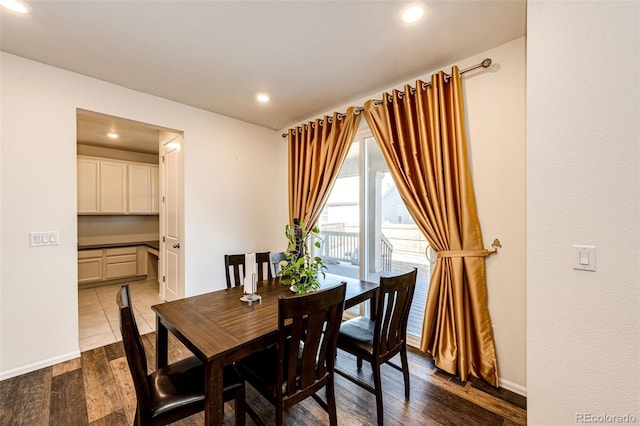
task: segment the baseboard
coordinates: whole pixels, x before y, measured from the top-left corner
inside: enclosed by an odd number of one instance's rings
[[[28,373],[63,362],[80,357],[80,351],[78,350],[66,354],[51,358],[3,372],[0,372],[0,381]]]
[[[527,388],[521,385],[517,384],[505,379],[499,378],[499,383],[500,387],[520,395],[526,397],[527,395]]]

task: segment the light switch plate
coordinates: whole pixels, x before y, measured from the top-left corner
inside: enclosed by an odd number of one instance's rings
[[[30,246],[32,247],[54,245],[59,245],[59,231],[48,231],[46,232],[30,232]]]
[[[574,245],[573,269],[577,270],[592,271],[596,271],[596,246]]]

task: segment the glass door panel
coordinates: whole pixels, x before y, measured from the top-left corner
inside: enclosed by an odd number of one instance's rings
[[[320,217],[318,224],[323,240],[320,256],[328,268],[327,272],[359,279],[360,251],[360,214],[359,187],[360,183],[359,170],[359,154],[360,144],[356,141],[352,145]]]
[[[400,196],[377,143],[373,137],[367,136],[354,141],[318,221],[323,241],[320,256],[328,268],[327,272],[377,282],[381,276],[388,276],[409,271],[414,267],[418,268],[418,280],[409,319],[408,334],[417,338],[421,335],[422,323],[431,268],[426,256],[427,242],[408,212]],[[368,314],[368,304],[364,304],[365,309],[361,311],[356,307],[348,311],[355,314]]]
[[[381,276],[389,276],[407,272],[414,268],[418,268],[418,277],[409,319],[407,333],[418,338],[421,336],[421,332],[431,268],[426,256],[428,242],[411,217],[398,191],[378,145],[374,137],[365,137],[364,142],[366,179],[365,188],[365,229],[367,253],[367,265],[365,269],[364,280],[377,282]]]

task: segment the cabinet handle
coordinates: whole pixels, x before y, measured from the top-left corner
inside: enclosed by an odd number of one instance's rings
[[[178,243],[176,244],[175,245],[174,243],[173,248],[180,248],[180,244]]]

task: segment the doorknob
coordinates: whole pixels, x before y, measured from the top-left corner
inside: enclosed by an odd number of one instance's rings
[[[180,244],[178,243],[176,244],[175,245],[174,243],[173,248],[180,248]]]

